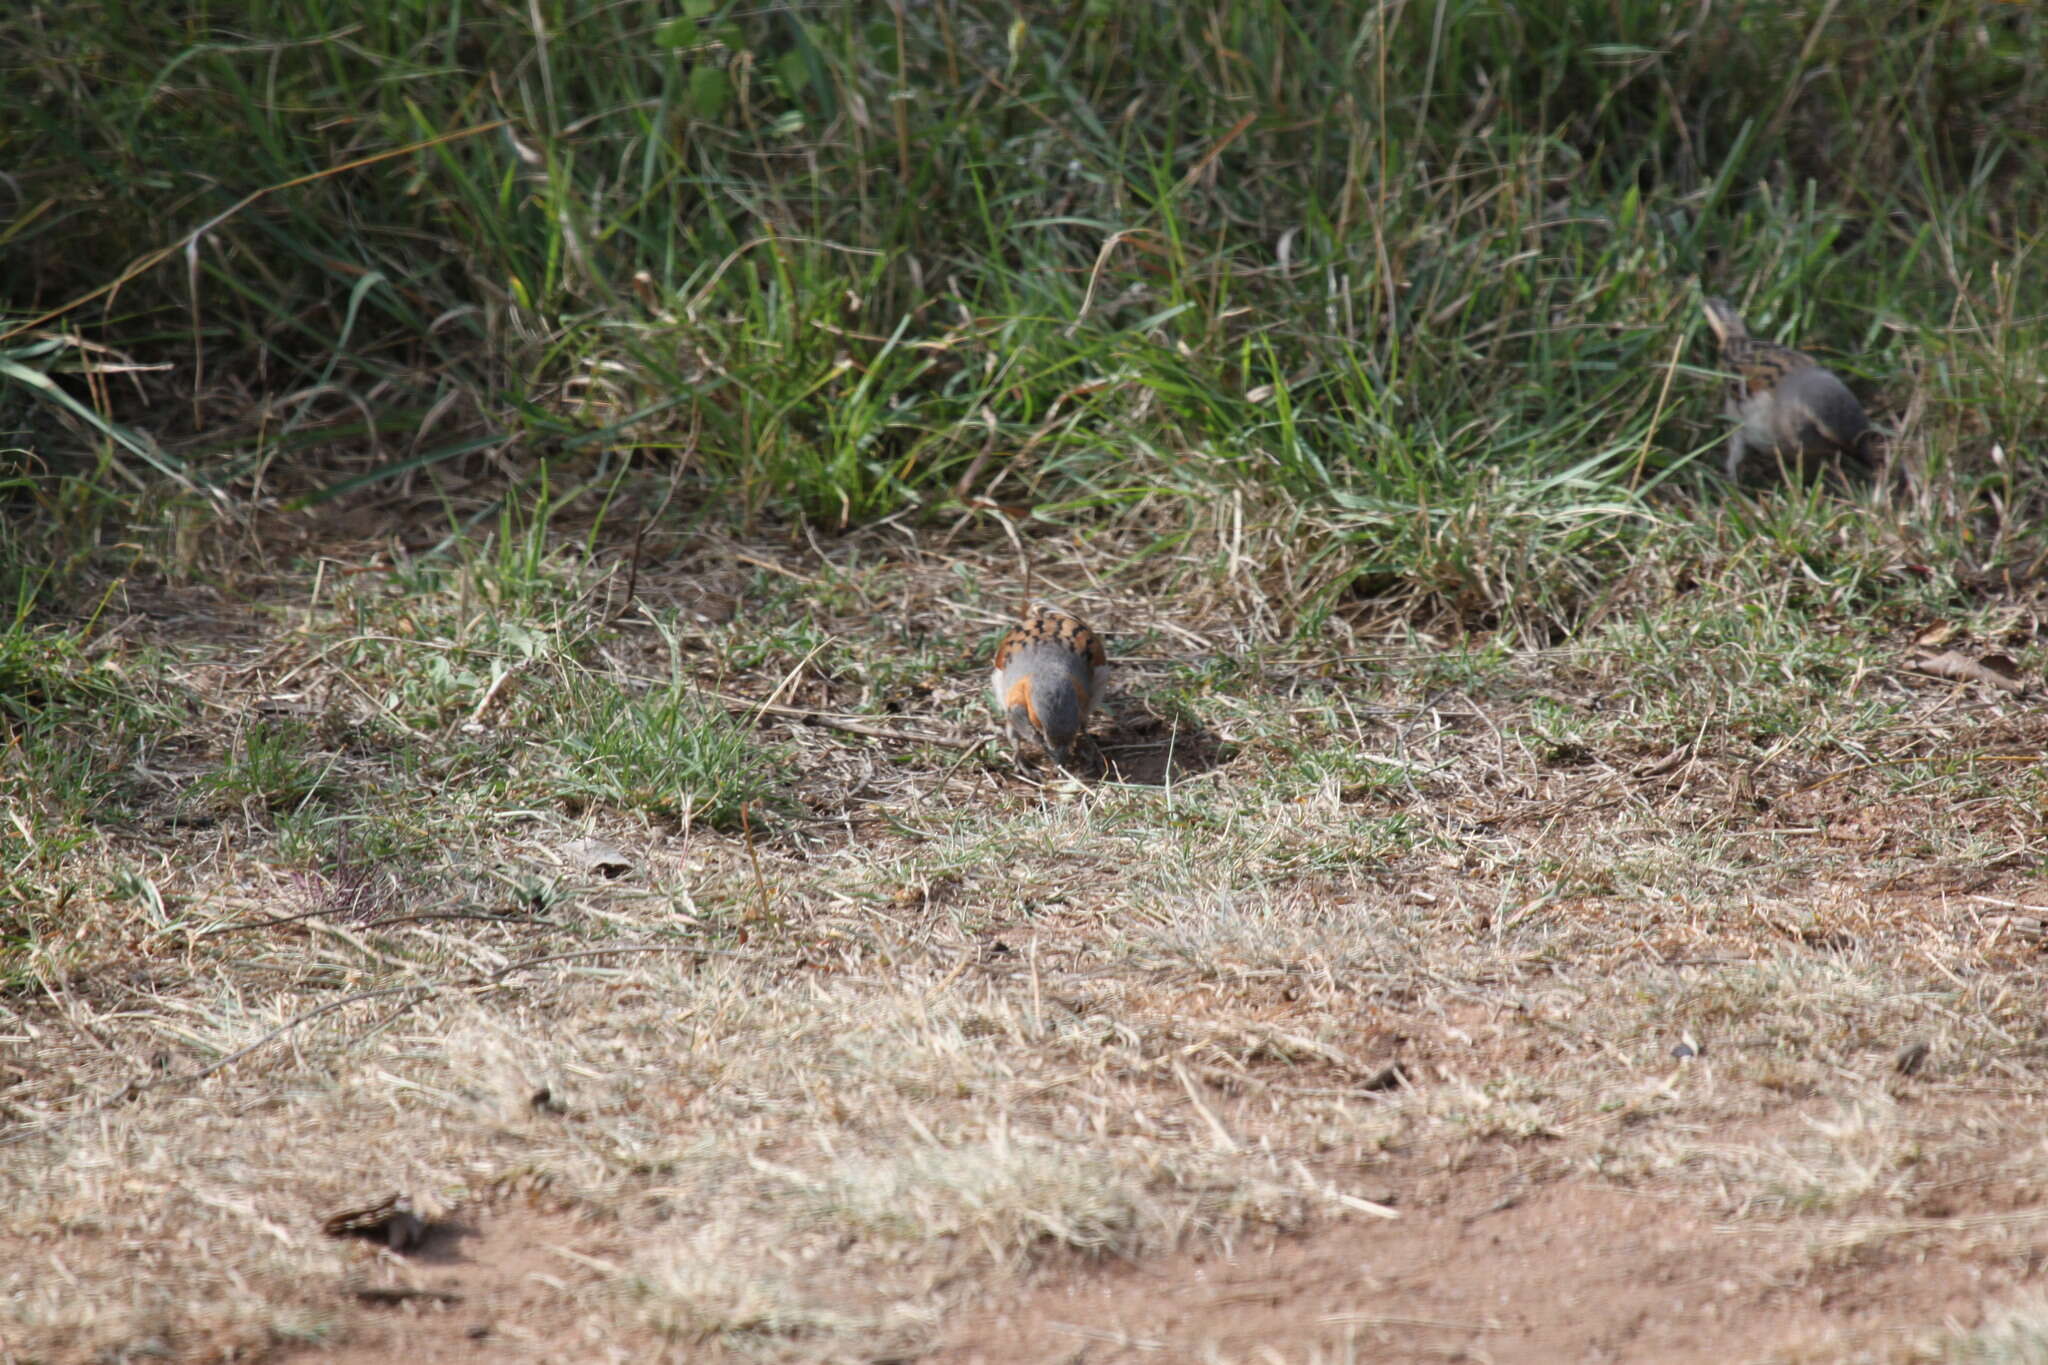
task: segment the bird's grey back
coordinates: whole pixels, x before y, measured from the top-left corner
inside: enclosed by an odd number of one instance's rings
[[[1791,371],[1779,382],[1777,412],[1786,429],[1777,433],[1781,444],[1819,453],[1837,448],[1854,453],[1870,424],[1862,406],[1837,376],[1819,365]]]

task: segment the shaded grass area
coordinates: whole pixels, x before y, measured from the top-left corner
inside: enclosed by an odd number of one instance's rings
[[[2028,451],[2043,435],[2042,306],[2025,288],[2041,228],[2048,79],[2037,10],[1973,4],[1747,8],[1730,18],[1671,3],[1514,8],[1437,5],[845,6],[561,6],[450,17],[407,5],[342,16],[315,5],[136,12],[96,3],[5,20],[23,148],[1,295],[12,317],[10,417],[41,476],[21,491],[74,535],[147,490],[223,488],[234,507],[372,478],[467,482],[480,469],[529,475],[543,457],[569,471],[549,500],[601,504],[615,470],[642,459],[676,471],[683,512],[845,526],[895,514],[991,516],[1005,506],[1068,525],[1139,516],[1165,536],[1213,535],[1217,499],[1245,497],[1233,519],[1285,520],[1314,586],[1445,602],[1480,623],[1578,623],[1665,520],[1653,491],[1717,434],[1693,318],[1699,287],[1736,296],[1762,331],[1818,345],[1901,435],[1919,558],[1990,560],[2039,507]],[[185,271],[167,258],[91,308],[18,330],[202,223]],[[147,532],[131,554],[183,573],[197,547]]]

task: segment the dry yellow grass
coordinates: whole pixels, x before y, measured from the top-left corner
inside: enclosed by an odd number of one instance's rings
[[[1399,1248],[1557,1191],[1619,1189],[1668,1202],[1740,1255],[1770,1256],[1782,1284],[1938,1254],[1983,1280],[1976,1303],[2031,1278],[2038,1014],[2033,862],[2040,772],[1962,759],[2040,742],[2028,704],[1871,667],[1840,693],[1839,711],[1791,738],[1671,722],[1705,678],[1643,665],[1641,624],[1572,650],[1433,652],[1354,626],[1284,642],[1224,597],[1172,611],[1109,578],[1082,595],[1125,666],[1097,732],[1109,759],[1169,781],[1074,783],[987,745],[978,660],[1013,582],[1001,548],[827,557],[707,542],[670,570],[642,568],[634,611],[593,632],[604,589],[570,574],[540,601],[481,611],[475,581],[396,595],[364,582],[315,601],[276,587],[247,611],[140,602],[115,657],[198,700],[207,724],[137,767],[141,818],[97,830],[64,860],[70,900],[19,963],[7,998],[0,1341],[15,1360],[219,1359],[386,1350],[400,1322],[423,1360],[481,1331],[506,1358],[629,1357],[957,1358],[980,1313],[1042,1285],[1211,1253],[1242,1266],[1338,1234]],[[565,687],[641,687],[674,668],[778,753],[788,788],[725,830],[613,801],[548,796]],[[253,781],[236,739],[261,717],[291,719],[328,795],[192,800],[207,772]],[[416,1255],[321,1234],[323,1217],[405,1191],[437,1231]],[[1951,1308],[1906,1294],[1835,1326],[1905,1350]],[[1332,1359],[1356,1316],[1263,1338],[1284,1359]],[[436,656],[454,663],[439,697],[414,693]],[[877,619],[918,621],[913,642],[872,628]],[[1818,1307],[1783,1339],[1834,1326]],[[1079,584],[1087,560],[1040,570]]]

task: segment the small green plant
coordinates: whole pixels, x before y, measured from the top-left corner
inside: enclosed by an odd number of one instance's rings
[[[77,639],[58,631],[34,629],[19,619],[0,632],[0,718],[25,726],[82,716],[122,699],[119,684],[112,672],[84,660]]]
[[[15,620],[0,632],[0,791],[20,800],[19,810],[43,810],[44,817],[29,817],[37,825],[36,861],[45,861],[79,837],[74,822],[117,817],[136,787],[129,757],[134,746],[145,743],[152,719],[161,720],[160,709],[131,677],[105,661],[87,658],[79,635],[26,622],[33,601],[24,598]]]
[[[740,828],[744,813],[778,805],[783,774],[781,757],[757,744],[740,724],[678,683],[643,696],[625,695],[593,681],[580,688],[580,699],[560,713],[558,749],[564,760],[565,794],[724,829]]]
[[[225,763],[199,781],[197,792],[215,808],[254,807],[273,813],[293,812],[314,803],[331,801],[339,794],[333,759],[307,753],[310,734],[304,725],[296,722],[256,721],[237,734]]]

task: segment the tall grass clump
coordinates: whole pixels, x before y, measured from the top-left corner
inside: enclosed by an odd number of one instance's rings
[[[1703,7],[1666,0],[1551,5],[1202,3],[582,4],[479,8],[223,3],[168,8],[87,2],[4,19],[17,213],[0,267],[0,349],[55,384],[29,395],[49,476],[307,497],[494,459],[679,466],[702,506],[839,527],[964,500],[1071,520],[1131,513],[1192,529],[1225,494],[1303,521],[1321,583],[1396,582],[1448,600],[1566,620],[1673,525],[1659,489],[1698,496],[1690,459],[1719,434],[1694,321],[1701,287],[1738,298],[1761,330],[1825,346],[1886,422],[1910,437],[1911,507],[1941,549],[1985,544],[2041,507],[2039,481],[1996,472],[2048,430],[2038,252],[2048,208],[2048,27],[2038,7],[1971,3]]]

